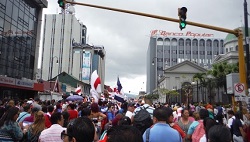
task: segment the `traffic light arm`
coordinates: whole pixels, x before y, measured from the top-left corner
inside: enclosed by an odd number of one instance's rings
[[[90,7],[102,9],[114,11],[119,12],[131,14],[142,16],[158,19],[163,20],[170,21],[174,22],[179,23],[179,19],[177,19],[166,17],[150,14],[139,12],[134,11],[126,10],[115,8],[113,8],[101,6],[89,4],[76,2],[72,2],[65,0],[66,3],[74,4],[79,5]],[[187,21],[186,20],[187,25],[191,25],[208,29],[224,32],[233,34],[237,36],[238,34],[238,32],[237,31],[224,28],[214,26],[198,23]]]

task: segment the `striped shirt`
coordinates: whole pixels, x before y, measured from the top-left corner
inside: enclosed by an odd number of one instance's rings
[[[151,119],[153,119],[153,111],[156,109],[147,104],[142,105],[144,106],[137,107],[134,111],[133,116],[139,112],[143,107],[148,109],[145,109],[148,111],[151,116]]]
[[[42,142],[63,142],[63,140],[61,138],[61,132],[64,130],[66,130],[66,128],[63,128],[61,125],[57,124],[53,124],[51,127],[42,131],[40,136],[39,137],[39,141]]]

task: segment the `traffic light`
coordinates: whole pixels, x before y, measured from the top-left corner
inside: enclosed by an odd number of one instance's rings
[[[180,8],[178,10],[178,14],[180,21],[180,22],[179,26],[181,30],[185,28],[186,26],[186,16],[187,8],[185,7]]]
[[[62,7],[60,8],[65,9],[65,4],[64,0],[58,0],[59,7]]]

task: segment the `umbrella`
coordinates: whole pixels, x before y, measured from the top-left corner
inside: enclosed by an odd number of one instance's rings
[[[72,101],[83,100],[83,97],[78,95],[73,95],[66,98],[67,101]]]

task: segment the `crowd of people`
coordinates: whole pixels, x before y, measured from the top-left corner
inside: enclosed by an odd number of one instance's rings
[[[116,101],[107,101],[99,100],[97,104],[92,100],[88,101],[85,97],[82,101],[64,101],[66,100],[57,101],[53,100],[49,101],[40,101],[38,98],[34,99],[31,98],[27,100],[6,100],[0,101],[0,141],[3,142],[88,142],[233,142],[250,142],[250,117],[249,113],[234,112],[233,110],[227,110],[223,107],[219,105],[213,106],[211,104],[201,105],[201,102],[197,105],[190,104],[187,106],[178,103],[169,105],[168,103],[162,104],[158,103],[152,104],[151,100],[144,98],[138,102],[130,101],[121,103]]]

